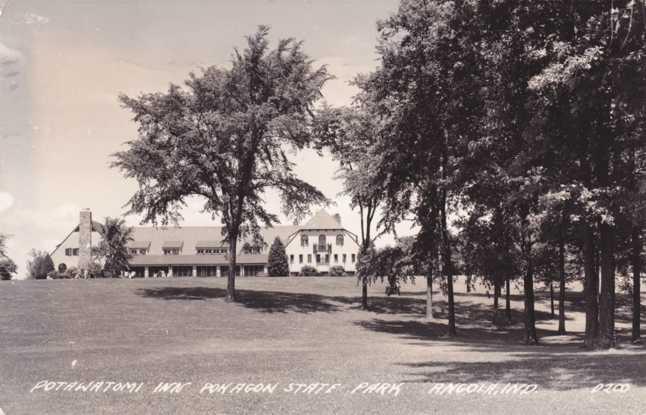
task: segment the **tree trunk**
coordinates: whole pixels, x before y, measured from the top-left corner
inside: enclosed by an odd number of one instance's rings
[[[633,310],[632,333],[632,342],[635,343],[639,342],[641,335],[640,330],[641,296],[641,257],[642,245],[640,232],[642,230],[638,227],[633,227],[632,232],[632,258],[633,280],[633,302],[632,306]]]
[[[550,300],[551,314],[551,318],[554,318],[555,316],[555,312],[554,295],[554,291],[553,282],[550,282]]]
[[[451,249],[447,226],[446,201],[446,191],[442,190],[441,211],[441,230],[442,234],[443,268],[445,272],[447,281],[448,319],[448,336],[452,337],[457,335],[455,317],[454,294],[453,280],[451,260]]]
[[[367,280],[365,275],[362,279],[362,309],[367,311],[368,307],[367,286]]]
[[[599,345],[603,348],[610,348],[616,345],[614,317],[615,300],[614,251],[614,228],[605,223],[600,223],[601,264],[601,285],[599,315]]]
[[[498,318],[499,304],[499,298],[501,290],[498,282],[497,279],[494,279],[494,293],[493,312],[493,316],[492,320],[494,324],[495,324]]]
[[[506,316],[507,322],[508,324],[512,322],[511,314],[510,297],[510,280],[508,279],[507,278],[505,283],[506,287]]]
[[[471,291],[471,275],[466,275],[466,293],[470,293]]]
[[[426,299],[426,316],[427,320],[431,321],[434,318],[433,313],[433,308],[432,291],[433,287],[432,280],[432,275],[433,274],[429,273],[426,278],[427,282]]]
[[[535,315],[535,300],[533,282],[533,274],[532,247],[531,238],[528,221],[528,208],[526,208],[522,218],[522,222],[524,237],[524,246],[526,265],[526,270],[523,283],[524,293],[525,334],[525,344],[534,344],[538,343],[538,338],[535,325],[536,320]]]
[[[237,250],[237,236],[235,237],[229,237],[229,265],[226,296],[225,300],[228,302],[236,302],[235,283],[236,260]]]
[[[594,348],[596,345],[596,340],[598,332],[598,273],[596,272],[595,261],[594,236],[593,231],[589,224],[585,224],[583,231],[583,245],[584,267],[584,291],[586,318],[584,345],[589,348]]]
[[[565,281],[565,254],[564,227],[566,226],[565,219],[565,214],[564,212],[559,233],[559,313],[558,334],[562,335],[566,334],[565,323],[565,290],[566,286]]]

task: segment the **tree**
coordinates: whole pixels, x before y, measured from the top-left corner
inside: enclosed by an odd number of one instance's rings
[[[30,253],[31,259],[27,263],[28,277],[34,279],[45,279],[50,272],[55,270],[53,262],[50,256],[47,252],[43,251],[38,251],[34,249]]]
[[[101,230],[102,238],[98,247],[98,255],[104,260],[103,269],[106,275],[114,277],[120,275],[121,273],[130,269],[129,262],[128,262],[131,257],[127,246],[129,242],[133,241],[133,229],[125,225],[124,219],[106,217]]]
[[[280,238],[276,237],[271,246],[268,257],[268,272],[270,276],[285,276],[289,275],[289,267],[288,258],[286,252],[285,247]]]
[[[371,99],[370,91],[365,83],[364,77],[358,76],[353,83],[362,90],[355,97],[355,105],[351,107],[335,108],[324,107],[319,113],[317,124],[318,147],[329,151],[340,166],[336,177],[343,180],[343,195],[349,196],[351,208],[358,208],[360,219],[360,252],[367,252],[379,237],[392,229],[385,216],[377,221],[376,215],[385,196],[383,187],[378,180],[374,179],[375,174],[374,167],[376,163],[369,150],[381,134],[385,134],[384,125]],[[362,288],[362,309],[368,309],[367,287],[376,276],[357,271]]]
[[[6,251],[6,242],[7,236],[3,234],[0,234],[0,280],[10,280],[17,270],[16,264],[7,256]]]
[[[287,148],[302,149],[312,142],[311,125],[314,104],[321,96],[321,89],[330,76],[325,67],[313,68],[312,60],[302,51],[302,43],[289,39],[279,41],[275,49],[269,49],[268,28],[261,26],[255,34],[247,38],[247,48],[242,51],[235,50],[230,69],[208,67],[199,76],[191,73],[183,88],[172,84],[166,93],[144,94],[137,98],[121,97],[123,105],[134,113],[134,120],[139,126],[139,138],[127,143],[129,149],[115,154],[113,166],[119,168],[126,176],[137,180],[139,188],[129,202],[131,213],[143,213],[143,222],[177,223],[181,218],[180,210],[188,197],[197,196],[204,200],[203,209],[223,223],[223,237],[228,243],[229,270],[226,299],[235,302],[235,272],[238,241],[249,236],[259,243],[261,225],[271,226],[279,221],[277,215],[267,211],[263,205],[263,194],[272,188],[280,193],[284,214],[299,219],[308,214],[311,204],[321,204],[327,201],[319,190],[296,177],[286,153]]]

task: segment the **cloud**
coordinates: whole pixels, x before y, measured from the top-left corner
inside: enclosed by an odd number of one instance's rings
[[[24,17],[24,20],[26,24],[45,24],[49,23],[50,19],[47,17],[43,16],[33,13],[26,13]]]
[[[5,192],[0,192],[0,213],[7,210],[13,205],[14,201],[14,200],[13,196],[9,193]]]
[[[20,67],[24,56],[18,51],[10,48],[0,42],[0,90],[5,89],[10,92],[15,90],[18,88],[19,84]],[[0,96],[2,96],[1,91]]]
[[[22,54],[19,51],[12,49],[1,43],[0,44],[0,65],[5,66],[11,66],[20,62],[22,58]]]

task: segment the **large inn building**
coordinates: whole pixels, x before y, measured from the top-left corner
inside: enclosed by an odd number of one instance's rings
[[[285,246],[289,262],[290,274],[297,275],[305,265],[313,267],[323,275],[335,266],[342,266],[347,273],[354,273],[359,247],[357,236],[343,227],[339,215],[331,215],[322,209],[302,226],[276,226],[262,230],[263,248],[253,248],[243,240],[238,245],[236,274],[240,276],[253,276],[266,275],[269,249],[275,238],[279,237]],[[130,266],[136,277],[146,278],[161,275],[179,277],[191,276],[198,277],[215,277],[226,276],[228,272],[227,244],[223,240],[221,226],[186,226],[182,227],[133,227],[133,241],[127,246],[131,253]],[[87,269],[92,260],[93,246],[97,246],[101,239],[101,224],[92,220],[92,212],[88,209],[81,211],[79,223],[53,251],[51,257],[56,268],[63,263],[68,268],[74,266],[82,270]]]

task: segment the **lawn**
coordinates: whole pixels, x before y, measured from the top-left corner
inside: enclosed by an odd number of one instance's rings
[[[459,282],[456,288],[458,339],[446,339],[446,304],[440,292],[435,292],[436,321],[424,321],[425,281],[404,285],[401,297],[385,297],[382,283],[370,288],[371,311],[359,310],[359,289],[354,278],[238,278],[239,304],[224,302],[225,279],[87,280],[16,281],[0,282],[0,408],[6,414],[193,414],[389,413],[404,414],[457,413],[462,414],[643,413],[646,406],[646,348],[627,343],[630,310],[619,297],[618,325],[622,339],[621,349],[594,353],[581,349],[579,336],[584,324],[580,293],[568,292],[567,328],[574,334],[556,337],[556,321],[550,317],[546,293],[538,291],[538,325],[543,344],[534,347],[522,345],[522,302],[517,290],[513,295],[514,324],[505,328],[491,325],[491,300],[483,286],[468,294]],[[438,384],[475,383],[486,385],[509,382],[535,385],[537,391],[524,394],[438,393]],[[629,391],[591,392],[598,383],[628,383]],[[143,383],[137,392],[109,389],[106,382]],[[159,382],[188,383],[181,391],[153,392]],[[100,390],[83,392],[74,383],[93,383]],[[240,391],[235,384],[257,384]],[[224,394],[215,385],[230,384]],[[68,382],[52,388],[52,382]],[[307,388],[296,384],[316,384]]]

